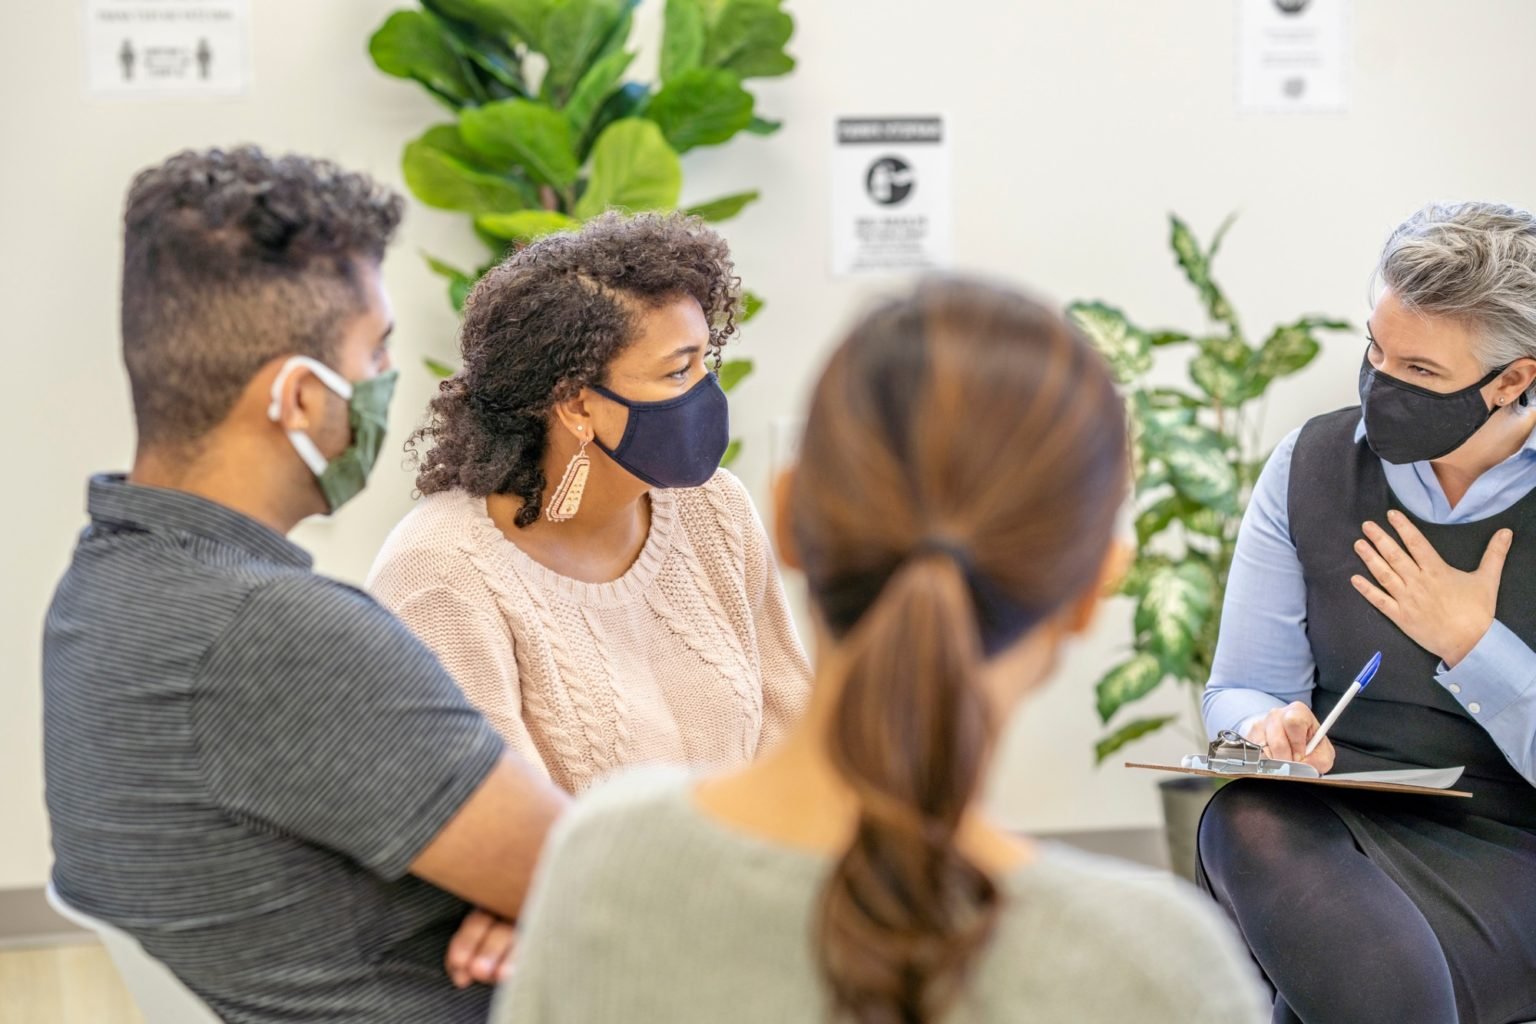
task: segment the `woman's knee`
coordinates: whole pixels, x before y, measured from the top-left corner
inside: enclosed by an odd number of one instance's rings
[[[1343,828],[1336,816],[1313,796],[1276,783],[1237,782],[1224,785],[1211,799],[1199,825],[1198,846],[1201,863],[1211,880],[1219,884],[1229,880],[1231,866],[1240,866],[1243,874],[1252,877],[1293,866],[1301,837],[1317,838],[1317,829],[1328,824]]]

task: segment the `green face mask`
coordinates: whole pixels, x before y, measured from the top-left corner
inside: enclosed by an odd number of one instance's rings
[[[281,388],[289,375],[300,366],[309,370],[332,391],[348,401],[352,441],[348,448],[335,458],[328,461],[307,434],[296,429],[286,432],[291,444],[313,474],[332,514],[363,490],[380,453],[387,426],[388,410],[399,374],[393,370],[357,383],[348,382],[329,367],[309,357],[295,356],[288,360],[274,380],[269,417],[275,422],[279,421]]]

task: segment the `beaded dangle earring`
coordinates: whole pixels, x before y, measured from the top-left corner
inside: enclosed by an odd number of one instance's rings
[[[558,486],[553,493],[546,509],[546,515],[549,521],[556,523],[566,522],[575,517],[578,513],[590,471],[591,459],[585,454],[589,442],[584,429],[579,431],[580,449],[569,463]]]

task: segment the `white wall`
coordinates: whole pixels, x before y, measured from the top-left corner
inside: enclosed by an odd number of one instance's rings
[[[1536,206],[1530,53],[1536,41],[1536,6],[1522,0],[1357,0],[1350,112],[1321,118],[1240,116],[1234,111],[1234,7],[1211,0],[969,0],[790,0],[799,18],[796,75],[760,86],[763,111],[787,122],[781,134],[687,157],[688,199],[761,185],[765,200],[728,227],[745,278],[770,301],[745,344],[762,368],[734,402],[735,422],[749,444],[739,469],[758,495],[765,494],[769,421],[795,413],[830,341],[872,288],[827,276],[828,140],[835,113],[949,113],[954,143],[955,251],[960,264],[1025,280],[1056,299],[1105,296],[1151,323],[1196,326],[1197,308],[1164,249],[1165,211],[1177,210],[1206,233],[1231,209],[1243,213],[1221,256],[1222,278],[1252,331],[1303,311],[1325,311],[1363,320],[1367,274],[1386,231],[1417,204],[1434,197],[1483,197]],[[230,101],[106,102],[83,96],[78,0],[6,5],[0,16],[0,305],[9,376],[3,413],[10,468],[0,580],[0,888],[40,884],[48,862],[40,773],[38,643],[43,607],[81,523],[85,475],[127,463],[132,430],[115,338],[119,208],[130,174],[180,147],[241,141],[322,154],[396,181],[399,146],[438,114],[414,89],[373,72],[363,46],[391,0],[255,0],[255,89]],[[1151,778],[1092,766],[1092,683],[1127,642],[1126,609],[1114,606],[1012,733],[994,785],[994,803],[1012,823],[1045,830],[1152,825],[1159,817]],[[415,208],[386,273],[398,305],[400,362],[451,350],[453,322],[416,252],[477,252],[453,216]],[[330,573],[360,579],[385,531],[408,505],[409,474],[389,464],[372,490],[332,523],[304,527],[300,536]],[[1341,341],[1299,379],[1279,389],[1269,416],[1270,440],[1308,415],[1350,402],[1359,348]],[[394,423],[398,440],[419,416],[430,382],[407,368]],[[1183,744],[1171,736],[1137,749],[1148,757],[1177,755]],[[648,0],[640,30],[651,39],[659,2]],[[1147,706],[1184,707],[1174,693]]]

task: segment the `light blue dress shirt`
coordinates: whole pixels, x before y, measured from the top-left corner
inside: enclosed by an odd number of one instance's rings
[[[1297,429],[1281,441],[1262,472],[1241,525],[1227,586],[1220,633],[1209,684],[1202,699],[1206,727],[1211,736],[1223,729],[1243,730],[1258,716],[1296,700],[1311,705],[1315,665],[1305,628],[1305,583],[1288,522],[1288,485]],[[1496,619],[1481,641],[1454,669],[1440,664],[1435,679],[1482,725],[1518,772],[1536,785],[1536,652]],[[1429,463],[1382,464],[1389,487],[1407,511],[1425,521],[1447,525],[1474,522],[1501,513],[1536,487],[1536,433],[1535,429],[1520,450],[1479,477],[1453,509]],[[1365,435],[1363,421],[1356,433],[1357,441]],[[1360,573],[1371,578],[1361,562]]]

